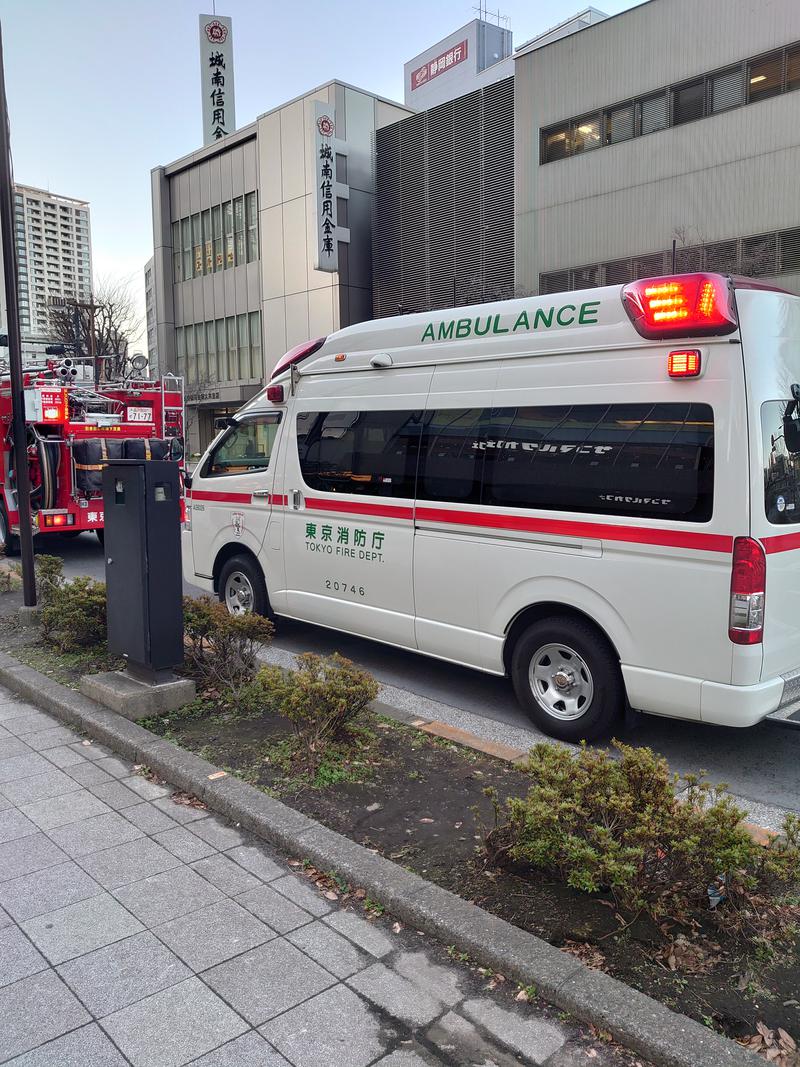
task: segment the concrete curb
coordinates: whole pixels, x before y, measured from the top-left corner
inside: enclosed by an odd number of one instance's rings
[[[586,1022],[609,1032],[619,1042],[661,1067],[756,1067],[764,1062],[760,1057],[600,971],[594,971],[562,951],[340,835],[238,779],[218,776],[219,768],[192,753],[182,749],[0,651],[0,683],[139,764],[145,764],[174,785],[201,798],[210,807],[297,858],[307,859],[320,869],[334,871],[414,928],[424,931],[523,985],[534,985],[547,1001]]]

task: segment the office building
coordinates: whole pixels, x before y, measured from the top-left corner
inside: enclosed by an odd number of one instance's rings
[[[623,282],[633,277],[663,274],[675,266],[678,271],[705,269],[751,275],[800,293],[800,201],[797,194],[800,160],[800,8],[796,0],[653,0],[539,48],[524,47],[516,54],[515,161],[516,284],[521,291],[544,292]]]
[[[267,113],[223,139],[152,172],[154,244],[153,275],[156,315],[156,340],[160,369],[186,375],[189,451],[197,451],[211,439],[218,420],[232,414],[261,388],[275,362],[293,345],[372,316],[373,138],[377,129],[408,114],[404,107],[335,80]],[[323,135],[330,160],[321,158],[320,139]],[[330,213],[324,221],[331,233],[323,233],[322,209]],[[327,200],[321,205],[317,197],[324,186]]]
[[[19,273],[18,281],[20,322],[24,354],[31,355],[38,351],[30,340],[53,340],[50,314],[50,298],[56,297],[80,300],[90,299],[92,287],[92,266],[89,204],[85,201],[59,195],[40,189],[18,184],[14,188],[15,210],[14,214]]]

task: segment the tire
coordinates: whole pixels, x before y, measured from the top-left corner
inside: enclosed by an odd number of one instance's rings
[[[590,625],[569,617],[555,616],[535,622],[521,634],[514,647],[511,660],[511,678],[519,703],[536,726],[550,736],[569,743],[606,737],[612,731],[625,706],[624,689],[618,659],[606,639]]]
[[[10,526],[4,502],[0,502],[0,541],[4,546],[3,550],[6,557],[15,557],[20,555],[20,542],[18,536],[10,533]]]
[[[104,529],[96,529],[95,532],[99,542],[101,546],[104,546]]]
[[[272,618],[266,586],[261,568],[253,558],[247,555],[237,555],[226,561],[221,570],[218,585],[219,600],[226,606],[230,614],[246,614],[252,612]]]

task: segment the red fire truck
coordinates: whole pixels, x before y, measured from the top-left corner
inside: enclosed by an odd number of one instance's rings
[[[134,377],[95,386],[91,370],[67,359],[25,369],[23,378],[34,535],[55,534],[74,536],[85,530],[94,530],[102,543],[104,522],[101,470],[107,461],[117,459],[171,459],[182,463],[184,448],[184,379],[169,374],[156,381]],[[4,542],[7,556],[19,553],[19,519],[14,462],[10,379],[7,373],[0,377],[0,543]]]

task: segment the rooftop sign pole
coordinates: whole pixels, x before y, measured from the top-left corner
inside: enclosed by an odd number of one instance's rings
[[[201,88],[203,119],[203,144],[208,145],[222,138],[235,130],[234,75],[232,33],[232,21],[228,17],[200,14],[199,20]]]

